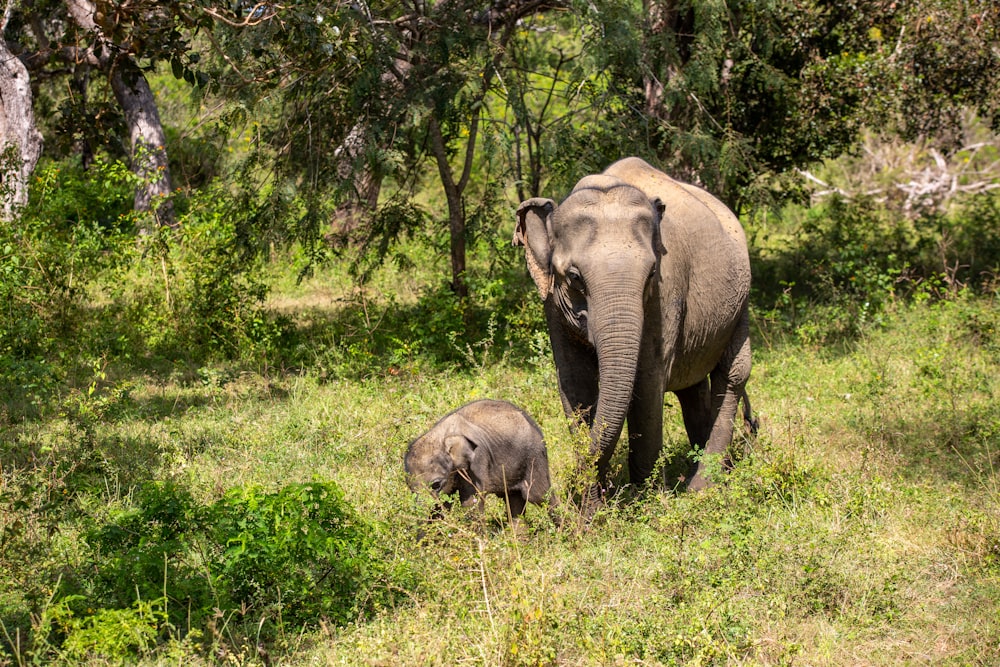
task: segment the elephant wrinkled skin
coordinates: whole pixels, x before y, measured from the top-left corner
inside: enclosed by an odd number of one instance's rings
[[[554,503],[554,497],[549,497],[550,482],[547,452],[542,432],[536,422],[522,409],[506,401],[484,399],[469,403],[444,416],[428,431],[411,442],[404,457],[404,465],[410,487],[414,492],[427,488],[437,497],[457,492],[462,505],[482,507],[483,495],[492,494],[505,500],[511,518],[516,520],[523,512],[527,503],[541,504],[547,499]]]
[[[725,205],[702,189],[676,181],[639,158],[620,159],[601,174],[584,177],[560,205],[546,198],[532,198],[519,205],[513,243],[524,246],[527,266],[543,300],[564,411],[588,424],[597,461],[598,496],[606,485],[613,451],[627,418],[629,437],[628,467],[631,483],[639,484],[649,476],[662,448],[664,392],[677,394],[689,440],[708,455],[723,455],[731,442],[738,403],[743,398],[745,417],[751,419],[745,388],[751,365],[748,319],[748,298],[751,274],[745,234],[738,219]],[[692,467],[687,488],[700,489],[708,484],[703,460]]]

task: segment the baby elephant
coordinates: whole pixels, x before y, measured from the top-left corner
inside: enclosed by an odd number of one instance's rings
[[[494,494],[505,499],[511,518],[515,519],[522,514],[527,502],[542,504],[550,487],[547,453],[541,430],[528,414],[509,402],[497,400],[478,400],[460,407],[442,418],[427,432],[410,443],[404,461],[410,488],[415,491],[427,487],[437,496],[449,494],[457,490],[463,506],[479,505],[483,494]]]

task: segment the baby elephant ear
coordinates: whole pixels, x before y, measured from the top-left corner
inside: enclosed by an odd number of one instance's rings
[[[542,299],[546,299],[551,290],[552,282],[552,274],[550,265],[551,249],[549,234],[550,229],[549,222],[556,205],[552,200],[544,198],[532,198],[521,203],[517,211],[517,222],[512,241],[513,245],[526,247],[525,256],[529,272],[534,281]]]
[[[468,439],[461,435],[451,435],[444,439],[445,450],[453,462],[456,469],[468,469],[471,465],[475,450],[475,446]]]

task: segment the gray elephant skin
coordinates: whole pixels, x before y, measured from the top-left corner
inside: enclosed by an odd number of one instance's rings
[[[731,442],[738,403],[743,398],[745,419],[752,419],[744,388],[752,369],[747,309],[751,275],[746,237],[737,217],[722,203],[703,189],[676,181],[637,157],[620,159],[601,174],[584,177],[560,205],[546,198],[532,198],[519,205],[513,243],[525,247],[526,264],[543,301],[564,412],[590,427],[592,449],[597,458],[597,487],[591,493],[597,497],[606,488],[612,455],[627,419],[629,439],[628,466],[630,481],[638,485],[650,475],[662,448],[664,392],[677,395],[689,441],[708,455],[723,455]],[[708,485],[704,457],[688,471],[688,489],[699,489]]]
[[[522,514],[527,503],[542,504],[550,488],[549,468],[546,447],[541,429],[528,413],[506,401],[485,399],[469,403],[444,416],[428,431],[411,442],[405,455],[404,464],[410,488],[414,491],[428,489],[436,496],[444,496],[457,491],[463,506],[480,505],[484,494],[493,494],[505,499],[510,516],[515,519]]]

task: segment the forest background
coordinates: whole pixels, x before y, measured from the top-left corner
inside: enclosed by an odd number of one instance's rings
[[[781,0],[290,2],[6,0],[0,49],[0,136],[4,140],[0,246],[0,664],[747,664],[994,664],[1000,656],[1000,523],[997,299],[1000,264],[1000,7],[986,0]],[[562,197],[579,178],[633,154],[718,195],[741,216],[751,244],[754,369],[749,391],[763,427],[735,440],[736,469],[708,492],[687,495],[674,487],[688,449],[674,400],[666,397],[667,443],[655,485],[624,489],[589,523],[575,509],[589,473],[586,439],[570,433],[560,407],[540,304],[511,238],[515,205],[531,196]],[[536,417],[546,433],[563,522],[531,509],[519,531],[509,529],[496,502],[480,524],[455,511],[428,526],[429,501],[406,488],[401,462],[406,443],[455,406],[485,396],[514,400]]]

